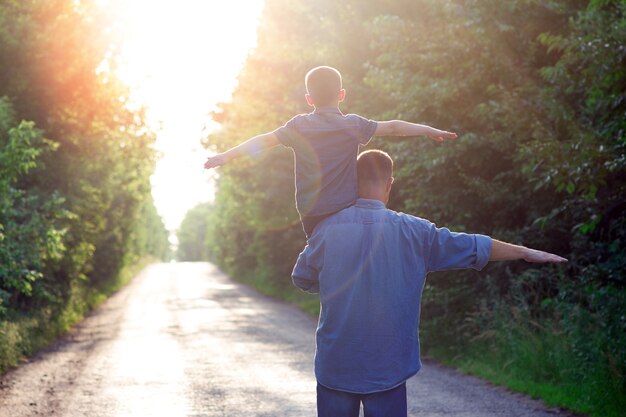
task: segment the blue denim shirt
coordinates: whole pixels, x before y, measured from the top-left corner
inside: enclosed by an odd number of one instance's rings
[[[376,122],[354,114],[343,115],[337,107],[322,107],[309,114],[297,115],[281,127],[274,131],[280,143],[293,150],[295,163],[296,207],[301,215],[317,216],[336,212],[353,204],[358,197],[357,192],[356,159],[358,154],[359,146],[367,144],[375,132],[377,126]]]
[[[491,251],[491,239],[486,236],[451,232],[445,228],[438,228],[429,221],[387,209],[380,200],[358,199],[355,205],[343,210],[323,221],[318,225],[298,259],[292,274],[294,285],[306,291],[320,294],[321,311],[316,336],[315,374],[319,383],[329,388],[354,393],[369,393],[387,390],[399,385],[418,372],[421,366],[418,330],[422,292],[427,272],[463,268],[482,269],[488,262]]]

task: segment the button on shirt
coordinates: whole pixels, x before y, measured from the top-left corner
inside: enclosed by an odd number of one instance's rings
[[[353,204],[357,198],[356,159],[358,154],[359,146],[367,144],[375,132],[377,126],[376,122],[354,114],[343,115],[337,107],[322,107],[309,114],[297,115],[281,127],[274,131],[280,143],[293,150],[295,163],[296,205],[300,215],[317,216],[336,212]]]
[[[380,200],[358,199],[355,205],[343,210],[320,223],[315,230],[297,261],[292,276],[295,285],[303,290],[320,294],[321,311],[316,336],[315,374],[319,383],[331,389],[355,393],[369,393],[387,390],[399,385],[418,372],[421,366],[418,330],[422,292],[427,272],[465,268],[482,269],[488,262],[491,251],[491,239],[486,236],[451,232],[445,228],[438,228],[429,221],[387,209]]]

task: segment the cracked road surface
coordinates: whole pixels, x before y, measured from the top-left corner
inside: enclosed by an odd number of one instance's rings
[[[0,417],[52,416],[65,417],[193,417],[234,416],[315,417],[315,383],[313,366],[315,319],[284,303],[269,299],[230,279],[213,265],[206,263],[170,263],[151,265],[139,274],[131,284],[112,297],[61,340],[0,379]],[[460,417],[499,416],[568,416],[564,412],[547,408],[539,402],[514,394],[427,361],[422,371],[408,382],[409,415],[425,417],[452,416]]]

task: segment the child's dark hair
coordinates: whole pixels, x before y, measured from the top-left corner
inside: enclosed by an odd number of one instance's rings
[[[393,160],[386,152],[379,150],[367,150],[358,155],[357,160],[357,172],[359,185],[368,182],[383,183],[389,180],[393,174]]]
[[[337,98],[339,92],[342,88],[342,77],[338,70],[334,68],[326,66],[320,66],[310,70],[305,77],[305,83],[307,92],[312,98],[317,107],[332,105]]]

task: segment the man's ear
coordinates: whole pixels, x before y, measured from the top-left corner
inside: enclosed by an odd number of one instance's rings
[[[306,102],[307,100],[308,105],[313,106],[315,106],[314,100],[313,99],[309,94],[305,94]]]
[[[390,191],[394,182],[394,178],[393,176],[389,178],[387,182],[386,189],[387,192],[391,192]]]
[[[346,96],[346,91],[345,89],[341,89],[338,94],[338,102],[343,102]]]

